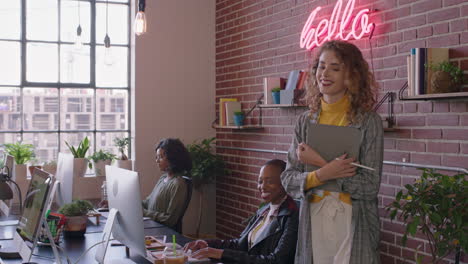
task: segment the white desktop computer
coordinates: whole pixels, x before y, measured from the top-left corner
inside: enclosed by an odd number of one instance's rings
[[[61,151],[58,155],[57,169],[56,172],[55,177],[59,182],[56,195],[56,201],[59,207],[65,205],[63,204],[71,203],[73,198],[73,173],[74,155],[67,153],[61,153]]]
[[[143,219],[139,180],[137,172],[127,170],[111,166],[106,166],[106,176],[107,192],[110,211],[103,233],[103,239],[104,243],[99,245],[94,259],[100,263],[104,263],[106,251],[111,234],[117,240],[138,254],[146,257],[145,238],[144,234]],[[118,260],[107,261],[105,262],[114,263],[123,262]]]

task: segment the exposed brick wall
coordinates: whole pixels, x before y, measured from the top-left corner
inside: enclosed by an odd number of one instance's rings
[[[310,12],[318,5],[322,5],[321,17],[328,17],[337,0],[216,0],[216,103],[222,97],[234,97],[241,101],[244,110],[248,110],[263,93],[263,78],[269,76],[287,77],[290,70],[308,68],[312,54],[299,49],[299,35]],[[449,47],[451,60],[457,63],[467,72],[468,68],[468,3],[464,0],[356,0],[356,6],[377,9],[371,16],[378,26],[371,40],[365,39],[352,42],[359,46],[374,69],[380,86],[379,98],[389,91],[397,92],[406,80],[406,56],[413,47]],[[395,108],[397,132],[385,132],[385,160],[400,161],[449,166],[468,167],[468,98],[447,100],[413,101],[395,101]],[[217,233],[219,237],[237,237],[245,226],[242,222],[255,211],[260,202],[256,188],[257,175],[262,164],[270,158],[285,159],[285,155],[222,149],[218,150],[228,162],[233,175],[218,178],[217,193]],[[228,129],[217,129],[218,145],[286,151],[289,147],[296,117],[304,108],[287,109],[262,109],[263,129],[248,131],[232,131]],[[391,222],[381,208],[381,255],[383,263],[413,263],[415,247],[421,246],[420,251],[428,253],[430,248],[423,237],[410,238],[407,247],[400,247],[400,241],[404,227],[399,221]],[[396,194],[405,184],[413,182],[419,174],[418,169],[385,165],[378,204],[382,208],[391,202]],[[246,123],[257,124],[260,112],[256,109]],[[379,112],[385,117],[387,108],[384,103]],[[453,255],[447,262],[453,262]],[[372,61],[370,47],[372,46]]]

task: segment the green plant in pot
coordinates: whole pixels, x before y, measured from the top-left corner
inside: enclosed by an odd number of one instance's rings
[[[99,150],[87,158],[93,162],[91,163],[90,161],[89,166],[89,168],[92,169],[94,163],[95,172],[96,176],[105,176],[105,166],[107,165],[111,165],[112,161],[112,160],[116,159],[116,155],[110,152],[102,150]]]
[[[234,124],[237,126],[242,126],[244,123],[244,113],[241,111],[236,111],[233,113],[234,117]]]
[[[74,163],[74,174],[78,177],[82,177],[85,175],[87,167],[88,161],[86,158],[86,154],[90,147],[88,137],[85,137],[79,144],[76,148],[68,143],[66,140],[65,143],[74,157],[75,158]]]
[[[273,102],[275,104],[280,104],[280,93],[281,89],[280,87],[276,87],[271,90],[272,94]]]
[[[129,160],[127,154],[126,156],[126,152],[131,142],[131,138],[129,137],[124,137],[120,138],[118,137],[113,140],[115,146],[117,147],[120,154],[120,156],[117,160],[117,167],[125,169],[132,170],[132,160]]]
[[[86,232],[86,225],[88,217],[87,214],[92,208],[93,210],[93,205],[89,201],[83,200],[74,200],[72,203],[66,204],[59,209],[59,213],[60,213],[66,216],[66,223],[64,229],[64,235],[71,237],[82,237]]]
[[[397,217],[405,223],[406,227],[402,240],[404,246],[407,240],[408,235],[415,237],[419,231],[425,236],[429,243],[430,251],[432,258],[431,263],[438,263],[455,250],[459,256],[461,250],[468,253],[468,198],[467,191],[468,183],[466,179],[468,175],[467,173],[463,173],[452,176],[441,174],[429,169],[424,169],[420,178],[413,184],[406,184],[404,190],[398,192],[395,199],[387,208],[390,213],[390,217],[392,220]],[[422,263],[422,255],[416,256],[417,263]]]
[[[196,237],[199,237],[203,208],[202,204],[204,193],[204,186],[215,183],[216,177],[219,175],[224,175],[230,172],[226,169],[226,165],[221,156],[216,154],[213,146],[216,139],[214,138],[209,138],[186,145],[192,160],[192,166],[191,175],[194,187],[200,194],[199,198],[200,202],[197,225],[196,232]]]
[[[444,93],[459,92],[461,85],[465,83],[463,72],[461,69],[448,61],[444,61],[436,64],[430,64],[427,66],[430,70],[434,72],[430,80],[432,88],[432,93]]]
[[[9,143],[3,144],[6,153],[14,157],[16,165],[14,169],[17,179],[26,179],[27,173],[27,167],[26,163],[27,163],[35,158],[34,147],[32,144],[24,144],[21,142],[14,143]]]

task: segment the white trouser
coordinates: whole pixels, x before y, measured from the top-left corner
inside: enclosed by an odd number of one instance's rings
[[[310,208],[313,260],[313,264],[348,264],[350,259],[351,251],[352,239],[354,231],[352,227],[352,206],[339,200],[339,193],[334,192],[324,197],[321,201],[312,203]]]

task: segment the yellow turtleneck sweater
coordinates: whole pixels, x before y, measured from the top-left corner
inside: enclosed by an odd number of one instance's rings
[[[326,103],[322,98],[321,103],[321,111],[318,119],[318,123],[327,125],[344,126],[348,125],[349,122],[347,118],[347,112],[350,106],[349,98],[346,94],[343,98],[336,102],[331,104]],[[310,189],[317,186],[324,184],[317,178],[316,171],[308,173],[306,180],[306,185],[305,183],[306,190]]]

